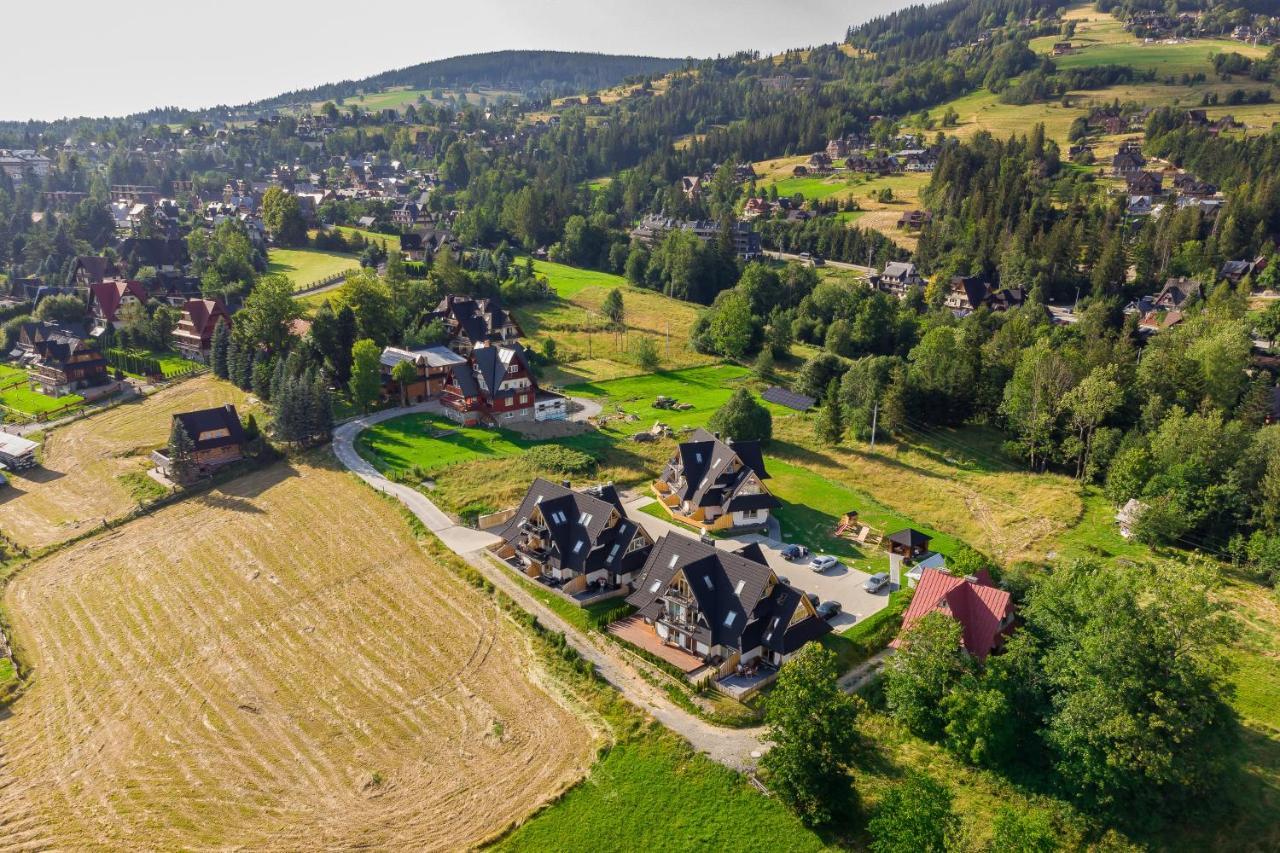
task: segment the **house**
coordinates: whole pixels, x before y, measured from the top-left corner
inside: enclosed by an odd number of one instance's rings
[[[1134,498],[1130,498],[1116,514],[1115,519],[1118,524],[1120,535],[1127,540],[1133,536],[1134,529],[1148,505]]]
[[[924,279],[918,274],[916,266],[909,262],[889,262],[878,276],[872,276],[870,280],[872,285],[883,291],[899,297],[905,297],[911,288],[924,285]]]
[[[211,354],[213,337],[219,321],[225,322],[229,330],[232,322],[225,305],[221,299],[189,299],[183,305],[181,319],[172,334],[172,347],[186,358],[207,363]]]
[[[382,383],[382,394],[385,399],[401,399],[402,389],[392,377],[392,371],[396,364],[406,361],[413,362],[417,371],[417,378],[403,390],[404,398],[413,403],[420,403],[438,396],[443,389],[449,375],[454,367],[467,364],[466,358],[443,346],[434,346],[414,349],[388,347],[383,350],[380,359]]]
[[[921,210],[910,210],[902,213],[896,224],[896,228],[908,231],[918,231],[927,225],[932,222],[932,212]]]
[[[1138,330],[1141,335],[1148,335],[1170,328],[1179,324],[1185,319],[1183,312],[1177,309],[1168,311],[1151,310],[1143,315],[1138,324]]]
[[[246,437],[235,405],[227,404],[220,407],[172,415],[172,422],[183,430],[192,443],[192,460],[196,473],[200,476],[206,476],[221,467],[242,460]],[[152,458],[165,477],[172,477],[171,460],[162,452],[152,453]]]
[[[0,431],[0,464],[11,470],[21,470],[33,467],[37,464],[35,452],[38,447],[37,443],[24,438]]]
[[[681,190],[688,199],[695,200],[700,197],[703,187],[703,182],[701,176],[686,176],[681,179]]]
[[[884,539],[886,549],[893,555],[914,559],[928,552],[931,538],[927,535],[911,528],[907,528],[891,534]]]
[[[573,596],[628,591],[633,578],[644,566],[654,542],[640,524],[629,518],[612,483],[575,491],[566,483],[557,484],[540,478],[535,480],[509,523],[498,534],[502,541],[496,548],[498,555],[529,576]]]
[[[758,548],[731,552],[680,534],[668,534],[657,541],[635,583],[635,591],[625,600],[637,609],[634,616],[609,628],[611,632],[680,666],[687,674],[731,680],[756,674],[748,689],[758,689],[776,676],[777,669],[805,645],[830,631],[830,626],[818,616],[807,596],[778,577],[763,560]]]
[[[1137,174],[1142,171],[1146,163],[1140,152],[1131,148],[1122,148],[1112,159],[1112,174],[1117,177],[1126,178]]]
[[[677,229],[690,232],[705,244],[718,240],[722,232],[720,223],[709,220],[682,220],[658,214],[651,214],[644,217],[632,231],[630,236],[639,243],[652,247],[662,242],[670,232]],[[739,258],[748,261],[761,255],[760,235],[752,229],[750,222],[737,220],[729,225],[735,251]]]
[[[933,552],[921,558],[906,575],[908,588],[914,588],[918,585],[926,570],[946,571],[946,560],[943,554]]]
[[[759,441],[724,441],[703,429],[697,429],[689,439],[679,444],[654,486],[661,503],[675,518],[711,530],[765,527],[770,510],[782,505],[761,482],[768,478]]]
[[[1209,123],[1206,110],[1202,109],[1192,109],[1187,111],[1184,119],[1186,124],[1193,127],[1207,127]]]
[[[1148,216],[1155,212],[1156,208],[1151,197],[1144,195],[1129,196],[1126,208],[1126,213],[1131,216],[1139,217]]]
[[[1137,195],[1156,196],[1162,194],[1162,178],[1160,174],[1149,171],[1139,171],[1126,177],[1127,191],[1130,195]]]
[[[460,355],[466,355],[479,346],[490,343],[513,343],[524,334],[513,316],[504,310],[497,299],[448,294],[440,301],[430,319],[442,321],[449,337],[448,346]]]
[[[401,235],[400,240],[402,254],[406,260],[420,262],[425,260],[426,254],[426,248],[423,241],[423,235],[416,232],[409,232]]]
[[[1052,47],[1051,54],[1053,56],[1060,56],[1069,54],[1073,52],[1073,47],[1071,42],[1068,41],[1064,42],[1055,42]]]
[[[98,284],[110,277],[118,276],[119,272],[114,263],[104,256],[77,256],[73,262],[71,274],[76,286],[80,288],[87,289],[93,285]]]
[[[961,317],[984,306],[993,311],[1005,311],[1025,304],[1026,293],[1023,288],[1006,288],[997,290],[978,276],[955,276],[950,280],[943,304]]]
[[[902,630],[890,645],[894,648],[900,648],[903,636],[921,617],[934,612],[942,613],[960,623],[963,649],[979,661],[1002,646],[1005,634],[1012,628],[1015,610],[1010,594],[994,586],[984,569],[974,576],[961,578],[933,569],[925,569],[922,574],[903,619]]]
[[[109,382],[107,361],[81,326],[70,324],[57,324],[46,322],[30,322],[22,325],[19,330],[18,342],[13,354],[19,364],[27,369],[32,382],[40,386],[43,393],[55,397],[105,385]]]
[[[830,171],[832,167],[832,159],[824,150],[811,155],[807,162],[808,169],[813,172],[824,173]]]
[[[851,153],[850,146],[847,139],[843,138],[834,138],[829,141],[826,147],[825,152],[828,158],[828,165],[829,163],[849,157]]]
[[[1152,307],[1159,310],[1170,310],[1180,308],[1188,299],[1201,297],[1203,284],[1199,281],[1182,277],[1167,279],[1161,291],[1152,303]]]
[[[406,202],[395,207],[391,215],[391,221],[400,228],[406,230],[412,227],[417,221],[419,214],[419,207],[414,203],[410,202]]]
[[[488,423],[500,425],[508,422],[565,420],[568,414],[567,401],[562,395],[540,389],[532,375],[525,349],[518,342],[510,344],[486,344],[471,351],[464,364],[452,365],[439,395],[447,416],[465,425]]]
[[[133,304],[144,305],[148,298],[141,282],[121,279],[110,279],[90,286],[89,306],[93,319],[92,335],[97,336],[109,325],[119,329],[121,323],[118,314],[120,308]]]
[[[1224,263],[1220,269],[1220,277],[1225,279],[1235,284],[1247,277],[1255,275],[1265,267],[1267,262],[1266,258],[1261,256],[1251,260],[1231,260]]]

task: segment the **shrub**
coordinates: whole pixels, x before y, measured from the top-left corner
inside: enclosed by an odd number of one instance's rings
[[[549,444],[534,447],[527,451],[525,458],[533,468],[563,475],[582,475],[594,472],[597,466],[597,460],[583,452],[562,446]]]

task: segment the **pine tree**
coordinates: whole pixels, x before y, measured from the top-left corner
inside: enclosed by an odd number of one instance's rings
[[[227,355],[227,374],[226,378],[237,385],[243,370],[243,365],[246,354],[241,342],[237,337],[233,336],[229,340]]]
[[[246,348],[243,353],[239,368],[239,373],[231,377],[237,386],[246,391],[252,387],[253,372],[255,363],[256,351],[250,348]]]
[[[295,443],[299,440],[297,428],[297,381],[291,377],[283,382],[280,392],[277,396],[273,405],[274,413],[273,429],[276,439],[287,444]]]
[[[828,386],[823,407],[819,413],[815,423],[816,433],[819,439],[825,443],[833,445],[839,443],[844,433],[844,425],[839,396],[839,385],[838,380],[832,379]]]
[[[256,361],[252,372],[251,381],[253,393],[260,399],[269,402],[271,398],[275,360],[268,356]]]
[[[270,387],[270,400],[276,400],[281,392],[285,381],[289,375],[287,372],[286,359],[277,357],[272,375]]]
[[[212,369],[215,376],[225,380],[229,375],[229,365],[230,331],[224,319],[219,319],[216,325],[212,341],[211,355]]]
[[[189,483],[195,478],[196,468],[194,457],[195,449],[193,441],[179,420],[176,417],[173,421],[168,447],[168,453],[170,461],[170,474],[173,481],[179,483]]]

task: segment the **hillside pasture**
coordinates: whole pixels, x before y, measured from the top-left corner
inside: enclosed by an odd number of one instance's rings
[[[325,457],[271,467],[30,565],[8,588],[5,601],[21,656],[36,677],[0,724],[5,759],[0,770],[6,841],[36,849],[470,849],[524,817],[580,779],[601,743],[596,728],[539,662],[518,625],[441,563],[450,558],[437,541],[416,542],[400,512]]]
[[[268,251],[268,273],[286,276],[292,283],[295,290],[303,290],[337,274],[360,269],[359,261],[354,255],[310,249],[294,249],[272,248]]]
[[[125,404],[48,432],[41,449],[41,466],[10,474],[10,484],[0,496],[0,532],[24,547],[36,549],[64,541],[129,512],[136,504],[122,478],[148,470],[150,452],[168,442],[172,414],[232,403],[245,415],[249,410],[245,393],[227,383],[206,375],[179,383],[142,400]]]

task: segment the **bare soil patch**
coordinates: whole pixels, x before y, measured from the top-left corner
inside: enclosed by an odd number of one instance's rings
[[[49,556],[29,567],[9,585],[5,600],[21,655],[34,670],[34,682],[0,722],[0,845],[63,849],[458,849],[470,847],[524,816],[580,778],[592,760],[599,737],[538,663],[522,631],[492,602],[458,579],[431,548],[417,543],[395,508],[328,462],[312,461],[266,469]]]

